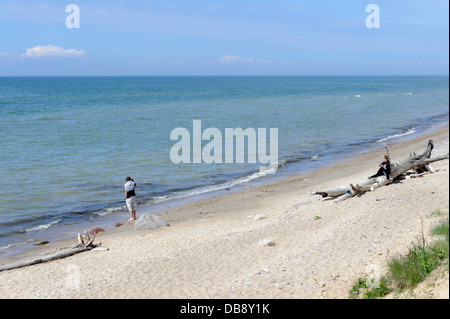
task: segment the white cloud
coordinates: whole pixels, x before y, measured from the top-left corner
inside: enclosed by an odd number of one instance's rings
[[[258,60],[257,61],[257,62],[262,63],[268,63],[269,64],[273,63],[273,61],[264,59],[260,59]]]
[[[220,59],[219,61],[223,63],[272,63],[272,61],[264,59],[244,58],[238,56],[232,55],[226,55],[221,58]]]
[[[3,58],[8,59],[17,58],[18,56],[18,54],[17,53],[9,52],[0,52],[0,59]]]
[[[59,46],[53,45],[40,45],[32,48],[28,48],[25,53],[20,56],[27,58],[39,58],[46,57],[65,58],[69,58],[74,57],[78,58],[85,55],[86,51],[82,50],[72,49],[65,49]]]
[[[226,63],[242,62],[247,63],[252,63],[256,61],[252,58],[244,58],[233,55],[224,55],[220,60],[221,62]]]

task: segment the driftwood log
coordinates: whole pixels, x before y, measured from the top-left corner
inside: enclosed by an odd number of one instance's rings
[[[19,263],[4,266],[0,267],[0,271],[10,270],[24,267],[37,264],[59,259],[67,257],[79,253],[86,251],[92,250],[99,247],[93,244],[95,237],[95,233],[92,239],[90,238],[89,233],[85,229],[85,235],[78,234],[78,244],[73,248],[66,250],[53,254],[45,256],[35,259]]]
[[[434,147],[433,141],[429,140],[426,150],[422,154],[418,155],[414,153],[411,153],[408,158],[397,162],[391,165],[391,171],[389,180],[385,176],[381,176],[374,178],[364,180],[355,185],[351,184],[347,187],[338,187],[334,189],[326,191],[313,191],[312,194],[316,195],[320,195],[324,198],[329,197],[336,198],[335,202],[339,202],[355,196],[361,193],[374,190],[382,186],[384,186],[396,179],[419,177],[425,174],[434,172],[434,170],[430,164],[434,162],[449,159],[449,154],[432,158],[431,159],[431,154]]]

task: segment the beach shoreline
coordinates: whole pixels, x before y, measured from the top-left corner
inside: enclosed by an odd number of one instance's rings
[[[400,205],[398,209],[407,210],[415,206],[424,208],[425,202],[419,203],[407,182],[394,184],[337,205],[326,199],[310,195],[312,190],[325,189],[358,181],[373,173],[379,160],[385,152],[384,146],[357,154],[353,157],[307,173],[290,176],[271,182],[182,204],[156,213],[169,221],[171,226],[152,231],[134,231],[134,222],[123,222],[122,226],[110,228],[98,235],[96,243],[101,242],[109,251],[84,253],[61,260],[0,273],[2,298],[12,298],[20,294],[18,289],[24,289],[27,281],[36,280],[47,288],[28,289],[22,296],[26,298],[42,297],[75,298],[86,296],[97,298],[119,297],[128,298],[126,292],[119,289],[121,283],[116,273],[124,274],[125,270],[117,265],[120,260],[137,267],[139,275],[145,275],[149,282],[138,284],[138,278],[132,275],[131,286],[138,286],[139,293],[132,297],[157,298],[181,298],[185,297],[202,298],[230,297],[305,298],[311,297],[330,298],[342,298],[342,287],[326,288],[331,283],[347,283],[352,274],[336,274],[325,271],[326,280],[313,274],[318,262],[313,252],[317,248],[318,257],[327,249],[334,254],[342,250],[343,256],[352,253],[352,247],[333,247],[331,239],[342,235],[344,242],[352,242],[337,226],[352,224],[359,231],[358,221],[364,216],[364,224],[371,218],[375,225],[383,225],[383,221],[378,221],[373,213],[379,209],[382,216],[395,208],[393,202]],[[427,133],[407,139],[394,140],[392,144],[387,144],[393,161],[400,160],[412,152],[419,152],[425,149],[428,139],[433,139],[439,150],[445,142],[448,154],[448,123]],[[448,161],[436,164],[437,172],[415,180],[427,183],[416,188],[432,187],[435,206],[421,213],[417,211],[414,216],[419,220],[436,208],[448,210]],[[65,248],[75,246],[76,237],[50,243],[19,254],[0,258],[0,265],[30,259]],[[378,259],[385,259],[384,250],[403,250],[419,230],[416,218],[406,224],[415,228],[412,232],[402,228],[402,236],[393,247],[377,250],[372,264],[382,267]],[[80,286],[75,289],[68,289],[65,285],[67,265],[77,265],[83,275]],[[186,283],[178,282],[178,294],[166,287],[158,286],[154,281],[158,275],[163,275],[176,282],[176,271],[180,271],[186,278]],[[326,281],[325,286],[311,284],[305,292],[300,292],[293,288],[293,282],[299,277],[306,280],[297,282],[308,285],[319,277]],[[49,283],[36,279],[32,268],[51,271],[56,277]],[[360,272],[369,261],[349,258],[348,263]],[[273,237],[276,247],[259,247],[257,242],[265,237]],[[377,237],[393,227],[389,225],[381,226],[373,243],[380,245],[383,240]],[[104,270],[87,274],[85,268],[101,263]],[[286,260],[304,268],[295,275],[293,269],[282,271],[290,265]],[[346,268],[339,263],[340,258],[335,256],[335,260],[327,259],[327,263],[338,263],[338,273]],[[382,206],[391,192],[399,195],[386,206]],[[268,216],[263,221],[256,221],[249,217],[260,213]],[[292,239],[300,240],[305,247],[300,249],[289,243]],[[296,225],[303,231],[296,235],[288,232]],[[113,294],[108,295],[100,290],[108,284]],[[195,279],[195,275],[206,280],[210,284],[206,285]],[[357,211],[369,209],[372,213],[358,215]],[[289,276],[289,287],[279,284]],[[446,180],[446,186],[435,190],[440,182]],[[138,217],[147,212],[145,207],[138,210]],[[318,214],[322,216],[321,220],[316,221],[311,217]],[[356,232],[357,240],[368,235]],[[150,269],[157,269],[156,274],[149,274]],[[154,284],[161,289],[149,289]],[[318,235],[312,231],[318,226]],[[338,211],[344,216],[334,216]],[[275,276],[272,269],[279,269]],[[313,272],[308,276],[306,269]],[[186,273],[185,267],[193,273]],[[402,199],[406,192],[409,197]],[[175,269],[165,269],[170,265]],[[195,264],[196,259],[202,262]]]
[[[14,176],[15,188],[22,190],[19,202],[4,188],[0,210],[0,256],[7,256],[33,247],[36,242],[56,240],[72,236],[85,228],[108,227],[127,216],[123,195],[124,176],[132,175],[138,184],[138,205],[165,206],[157,201],[175,197],[186,197],[213,189],[242,188],[229,186],[238,183],[248,186],[315,169],[341,161],[342,154],[350,156],[352,151],[393,142],[399,137],[411,137],[437,123],[448,121],[448,77],[434,76],[338,76],[198,77],[118,77],[1,78],[0,91],[12,97],[2,101],[6,104],[2,127],[14,138],[4,140],[1,165],[3,176]],[[263,163],[203,164],[191,163],[173,164],[168,153],[176,143],[169,138],[173,129],[183,127],[190,132],[196,119],[201,120],[203,128],[213,127],[222,132],[227,128],[278,129],[278,159],[280,166],[276,174],[264,178],[272,168]],[[130,139],[121,133],[124,120],[134,125],[133,151],[130,150]],[[67,87],[72,87],[71,92],[81,104],[67,103]],[[385,117],[394,104],[399,117]],[[427,112],[423,113],[423,105],[427,105]]]
[[[329,167],[348,160],[356,156],[370,152],[389,144],[388,142],[396,143],[424,135],[447,125],[448,121],[435,123],[417,130],[409,130],[408,132],[385,137],[380,141],[374,141],[362,144],[345,153],[329,154],[295,163],[289,163],[287,168],[283,166],[278,168],[278,172],[261,176],[244,182],[235,182],[231,180],[218,185],[207,185],[193,190],[195,194],[185,195],[176,195],[172,198],[156,202],[139,199],[140,203],[138,209],[141,214],[147,214],[160,213],[189,203],[193,203],[209,198],[242,191],[249,188],[268,184],[301,174],[308,174]],[[54,221],[46,225],[42,225],[37,228],[44,226],[42,231],[38,231],[33,239],[29,239],[25,242],[11,244],[12,248],[2,251],[0,255],[0,265],[2,260],[13,260],[27,253],[40,249],[36,243],[46,242],[55,244],[72,238],[85,229],[90,230],[96,228],[111,230],[116,224],[122,224],[127,221],[128,212],[125,205],[121,207],[111,207],[112,213],[101,214],[93,218],[87,218],[74,223],[59,223]],[[250,176],[243,176],[236,179],[246,179]],[[230,182],[234,185],[228,186]]]

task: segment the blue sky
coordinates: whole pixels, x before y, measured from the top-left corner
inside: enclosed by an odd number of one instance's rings
[[[449,63],[449,0],[397,0],[393,1],[363,0],[320,1],[298,0],[281,1],[261,0],[219,0],[150,1],[100,0],[0,0],[0,75],[226,75],[442,75],[448,75]],[[80,7],[80,29],[66,28],[66,6],[72,3]],[[372,3],[380,7],[380,28],[366,28],[366,6]]]

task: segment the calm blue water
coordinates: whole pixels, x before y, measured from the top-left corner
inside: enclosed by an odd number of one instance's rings
[[[172,164],[168,153],[175,142],[170,140],[170,133],[174,128],[183,127],[191,131],[194,118],[202,120],[202,128],[215,127],[224,132],[224,128],[278,128],[280,173],[291,165],[317,160],[331,153],[337,154],[359,148],[363,145],[389,143],[395,137],[407,135],[448,119],[449,91],[449,77],[333,77],[25,77],[0,77],[0,176],[3,184],[0,190],[0,255],[12,245],[41,238],[42,233],[58,225],[69,224],[118,211],[124,211],[123,186],[127,175],[134,177],[138,185],[139,203],[157,202],[175,196],[187,196],[207,190],[204,186],[228,187],[264,175],[259,164]]]

